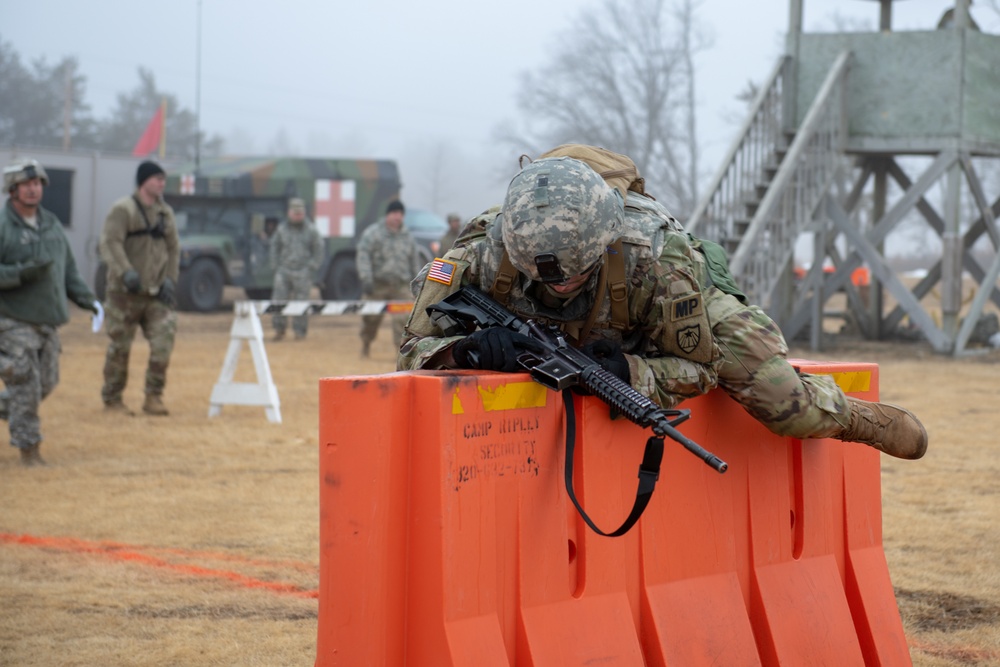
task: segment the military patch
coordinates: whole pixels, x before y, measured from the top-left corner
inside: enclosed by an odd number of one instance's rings
[[[450,286],[452,282],[458,265],[453,262],[437,258],[435,258],[431,264],[427,277],[428,280]]]
[[[682,328],[678,330],[676,335],[678,347],[686,353],[691,354],[698,346],[701,340],[700,324]]]
[[[703,306],[702,299],[700,294],[688,294],[672,301],[670,307],[671,321],[675,321],[688,318],[701,316],[703,313]]]

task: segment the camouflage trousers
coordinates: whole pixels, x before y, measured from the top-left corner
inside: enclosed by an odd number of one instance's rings
[[[292,271],[279,269],[275,275],[272,293],[272,300],[277,301],[300,300],[306,300],[310,298],[313,281],[311,271]],[[308,327],[308,314],[292,317],[292,327],[296,336],[302,337],[306,335]],[[276,332],[286,332],[288,317],[278,314],[273,316],[272,321],[273,327]]]
[[[712,287],[704,292],[715,341],[721,348],[722,358],[717,366],[718,384],[752,416],[777,435],[798,438],[819,438],[837,436],[850,423],[850,410],[843,392],[831,377],[800,373],[787,361],[788,347],[783,335],[774,321],[757,306],[744,306],[734,297]]]
[[[0,413],[8,422],[11,446],[24,449],[41,443],[39,408],[41,401],[51,393],[59,382],[59,358],[61,347],[56,328],[48,325],[33,325],[0,316],[0,376],[7,388],[0,398]]]
[[[102,396],[105,403],[120,401],[127,382],[130,352],[137,328],[141,327],[143,334],[149,343],[150,351],[145,380],[145,394],[162,395],[166,382],[166,374],[174,344],[177,325],[176,312],[153,296],[115,292],[109,292],[105,301],[106,327],[110,340],[106,355]]]
[[[408,285],[395,285],[376,284],[369,294],[365,294],[364,298],[370,300],[408,301],[414,299]],[[366,315],[362,317],[362,325],[360,336],[364,343],[369,344],[375,339],[384,317],[385,313],[381,313],[377,315]],[[405,326],[410,313],[390,314],[397,348],[401,344]]]

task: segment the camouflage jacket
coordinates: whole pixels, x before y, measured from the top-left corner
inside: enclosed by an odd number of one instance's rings
[[[461,229],[453,232],[450,228],[439,241],[440,249],[439,251],[442,255],[452,248],[460,233]]]
[[[419,273],[424,262],[421,257],[419,248],[409,232],[405,229],[393,232],[382,221],[371,225],[364,231],[358,244],[356,259],[358,273],[362,284],[389,286],[407,285]]]
[[[139,273],[143,293],[156,294],[165,279],[169,278],[176,284],[179,274],[179,237],[172,208],[162,200],[141,208],[136,194],[117,200],[112,206],[103,225],[100,242],[100,256],[108,266],[107,287],[109,291],[125,292],[122,276],[128,269],[133,269]]]
[[[315,227],[309,220],[305,220],[299,225],[294,225],[286,221],[281,224],[270,240],[270,262],[275,271],[285,270],[296,272],[308,271],[310,275],[316,276],[322,263],[324,254],[323,241]]]
[[[530,318],[560,327],[578,346],[602,337],[620,343],[629,363],[632,387],[666,407],[676,405],[681,399],[706,393],[717,385],[721,353],[711,336],[706,300],[729,304],[736,300],[711,299],[713,289],[704,258],[677,221],[655,200],[630,191],[626,204],[625,230],[622,236],[627,286],[628,325],[618,329],[612,321],[609,284],[598,294],[599,272],[595,272],[580,292],[568,300],[559,297],[521,274],[510,292],[507,308],[522,318]],[[429,264],[413,282],[417,297],[396,363],[399,370],[455,368],[449,348],[459,337],[446,338],[425,313],[426,308],[464,285],[471,284],[489,293],[504,253],[499,218],[502,214],[497,206],[476,219],[466,229],[478,224],[485,231],[476,238],[462,237],[443,259],[454,264],[453,280],[448,285],[428,278]],[[601,306],[592,329],[587,333],[580,330],[598,298]],[[585,340],[575,340],[579,333],[585,333]]]
[[[26,323],[57,326],[68,321],[67,297],[82,308],[91,309],[96,298],[79,274],[71,248],[63,230],[62,224],[54,214],[40,207],[37,214],[37,229],[29,226],[16,212],[9,200],[0,211],[0,315]],[[27,284],[21,284],[19,265],[30,262],[52,262],[42,277]]]

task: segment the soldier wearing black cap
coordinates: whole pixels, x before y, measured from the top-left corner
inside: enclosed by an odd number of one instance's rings
[[[145,380],[145,399],[142,410],[147,414],[161,416],[169,414],[161,399],[176,332],[175,292],[179,273],[179,239],[173,211],[162,199],[166,176],[161,166],[146,160],[137,167],[135,193],[116,201],[106,218],[100,239],[100,255],[108,267],[106,306],[109,343],[106,356],[102,397],[106,411],[132,415],[122,398],[127,381],[129,355],[137,327],[141,327],[151,349]]]

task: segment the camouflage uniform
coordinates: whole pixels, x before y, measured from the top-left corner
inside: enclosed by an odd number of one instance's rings
[[[309,220],[305,219],[298,224],[286,220],[277,230],[270,242],[270,259],[275,272],[272,295],[274,301],[300,300],[309,299],[311,290],[323,259],[324,250],[322,240],[314,225]],[[304,314],[293,318],[292,327],[297,338],[306,336],[308,325],[308,316]],[[279,314],[273,316],[272,323],[276,332],[283,334],[287,327],[287,318]]]
[[[851,420],[846,397],[830,377],[799,373],[786,361],[787,346],[779,329],[759,307],[744,305],[737,290],[722,291],[723,282],[712,278],[729,272],[710,267],[705,254],[667,211],[652,198],[629,191],[619,231],[607,236],[621,238],[625,269],[628,324],[620,328],[612,316],[612,285],[606,283],[599,294],[600,270],[594,270],[586,284],[574,294],[559,294],[520,269],[510,291],[506,307],[517,315],[558,326],[579,345],[603,338],[619,344],[627,359],[632,387],[666,408],[720,386],[758,420],[777,434],[801,438],[833,436],[842,432]],[[503,222],[512,197],[509,189],[505,209],[493,208],[471,222],[485,231],[480,237],[463,239],[442,258],[456,265],[451,285],[429,279],[427,266],[413,283],[419,293],[407,326],[397,363],[400,370],[456,367],[448,348],[461,337],[444,338],[424,309],[467,283],[490,293],[505,253],[530,256],[552,247],[552,238],[566,234],[561,217],[549,215],[547,231],[534,236],[504,235],[505,228],[516,228],[516,221]],[[583,274],[591,259],[581,259],[565,276]],[[597,297],[602,300],[595,319],[590,312]],[[564,168],[558,160],[550,160],[552,171]],[[609,262],[605,252],[597,261]],[[531,185],[522,192],[537,193]],[[593,319],[589,332],[584,322]]]
[[[439,253],[443,254],[452,248],[462,231],[461,218],[456,214],[449,214],[447,221],[449,225],[449,229],[439,241],[440,247]]]
[[[382,221],[368,227],[362,235],[357,247],[356,262],[364,298],[374,300],[410,300],[412,296],[409,286],[410,282],[420,270],[423,264],[418,246],[406,229],[393,231]],[[375,339],[384,314],[363,316],[361,335],[365,347]],[[407,315],[395,314],[391,316],[396,342],[401,340]]]
[[[177,316],[172,303],[164,303],[159,292],[167,279],[175,286],[179,275],[179,240],[172,208],[160,199],[149,206],[140,204],[137,191],[133,196],[123,197],[114,203],[105,220],[100,241],[100,256],[107,265],[106,328],[110,341],[106,353],[102,399],[106,405],[120,403],[127,381],[130,353],[137,327],[141,327],[150,347],[144,390],[147,396],[160,397],[164,391],[168,366],[174,345],[177,325]],[[142,285],[138,293],[129,293],[123,281],[123,275],[130,270],[137,271]]]
[[[0,212],[0,377],[6,386],[0,405],[0,417],[8,419],[11,445],[22,450],[37,446],[42,440],[38,410],[41,401],[51,393],[59,381],[59,357],[61,350],[57,327],[68,321],[67,297],[82,308],[94,311],[96,298],[81,278],[60,221],[51,212],[39,207],[36,216],[36,227],[29,226],[16,212],[9,200]],[[27,283],[20,277],[22,265],[34,261],[52,261],[40,277]]]

